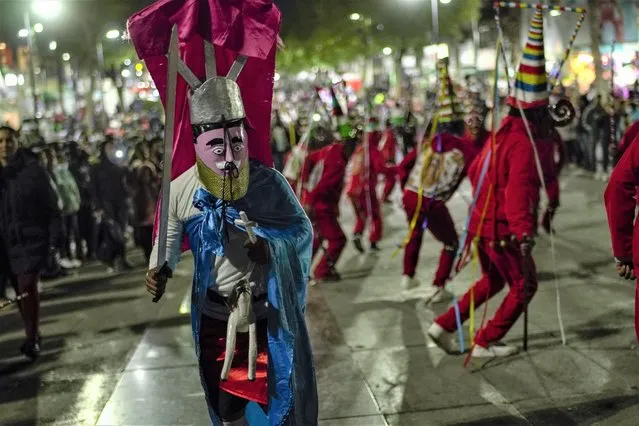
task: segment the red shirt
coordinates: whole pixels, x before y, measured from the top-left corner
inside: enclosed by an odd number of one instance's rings
[[[348,164],[346,180],[346,194],[351,197],[358,196],[366,189],[374,192],[378,179],[378,175],[389,170],[377,148],[381,137],[381,132],[370,132],[368,138],[368,140],[358,146],[355,150]],[[365,151],[368,150],[368,165],[365,159]],[[367,142],[369,148],[364,148]],[[366,180],[366,175],[368,175],[368,183]]]
[[[636,121],[630,125],[626,130],[619,143],[618,147],[619,155],[623,155],[630,145],[637,137],[639,134],[639,121]]]
[[[496,136],[495,148],[496,152],[491,160],[481,188],[478,188],[479,179],[487,156],[491,149],[491,144],[487,143],[471,166],[468,173],[475,193],[479,192],[476,204],[471,214],[469,233],[491,239],[503,239],[511,235],[521,239],[524,235],[532,236],[536,227],[534,212],[539,202],[539,193],[541,185],[535,163],[534,152],[521,118],[517,117],[506,117]],[[484,225],[479,229],[481,216],[488,201]],[[493,185],[493,194],[488,198],[490,186]]]
[[[395,158],[397,147],[397,141],[393,130],[389,128],[385,130],[382,136],[378,147],[381,154],[386,164],[393,165],[395,164]]]
[[[639,232],[637,232],[639,221],[635,222],[635,211],[637,204],[635,200],[635,196],[639,182],[639,144],[631,143],[613,171],[604,194],[604,199],[612,242],[613,253],[616,258],[632,258],[636,271],[639,271]]]
[[[315,211],[326,209],[334,209],[339,203],[344,181],[346,166],[342,143],[335,142],[327,146],[312,152],[307,156],[301,176],[303,181],[302,204],[312,206]]]

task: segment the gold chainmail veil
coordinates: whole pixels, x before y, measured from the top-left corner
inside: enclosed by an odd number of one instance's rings
[[[197,171],[198,179],[211,194],[224,201],[232,201],[237,200],[245,196],[248,190],[249,176],[249,161],[244,161],[240,168],[238,178],[233,178],[227,175],[226,178],[214,172],[209,168],[198,158],[196,158]]]

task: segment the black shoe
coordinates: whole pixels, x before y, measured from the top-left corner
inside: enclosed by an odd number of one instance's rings
[[[353,243],[357,251],[363,254],[365,251],[362,244],[361,239],[361,235],[357,235],[356,233],[353,238]]]
[[[24,342],[19,351],[25,356],[31,360],[34,361],[39,357],[41,349],[40,348],[40,337],[35,341],[30,341],[28,340]]]
[[[380,249],[377,245],[377,243],[371,243],[370,250],[372,252],[379,252],[380,250]]]

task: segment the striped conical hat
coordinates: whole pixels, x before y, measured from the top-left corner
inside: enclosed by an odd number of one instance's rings
[[[531,20],[527,41],[523,51],[522,60],[517,73],[514,90],[507,102],[510,106],[517,107],[517,101],[518,99],[523,109],[529,109],[538,107],[548,105],[549,101],[548,82],[545,67],[544,42],[543,29],[543,17],[541,9],[536,9]]]
[[[457,101],[448,70],[448,58],[438,60],[437,65],[439,80],[438,103],[438,121],[443,124],[462,120],[462,107]]]

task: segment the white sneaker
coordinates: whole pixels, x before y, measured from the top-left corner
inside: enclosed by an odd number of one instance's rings
[[[427,333],[428,335],[437,346],[449,354],[459,354],[460,352],[459,346],[457,342],[454,338],[454,333],[450,333],[441,327],[438,323],[434,322],[428,330]]]
[[[402,278],[401,283],[400,285],[403,290],[408,290],[419,286],[420,284],[419,280],[415,279],[417,278],[412,278],[406,275],[403,275]]]
[[[516,354],[519,352],[519,348],[512,346],[505,345],[498,343],[492,344],[487,347],[483,347],[479,345],[475,345],[472,352],[472,357],[477,358],[485,358],[508,357]]]
[[[71,259],[71,263],[74,268],[78,268],[82,266],[82,262],[80,260],[76,259],[72,260]]]

